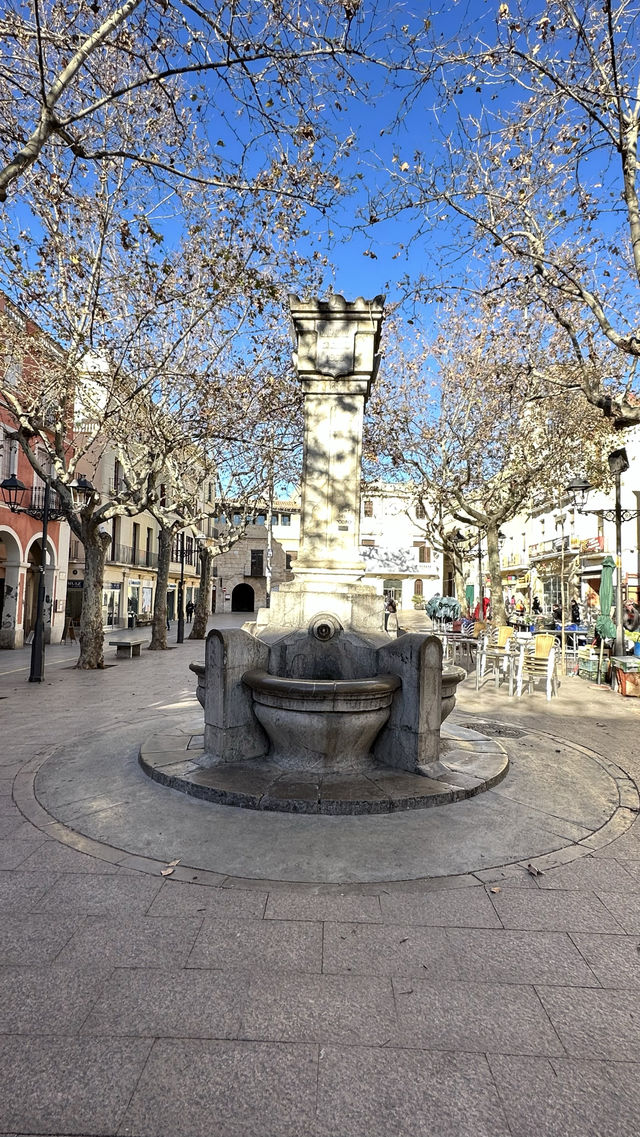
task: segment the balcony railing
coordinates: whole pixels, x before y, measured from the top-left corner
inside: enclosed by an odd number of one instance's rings
[[[146,550],[136,549],[133,547],[116,543],[111,545],[107,553],[107,561],[127,565],[134,565],[138,567],[157,568],[158,560],[157,554],[151,552]]]
[[[20,509],[29,513],[35,516],[42,515],[44,507],[45,486],[33,486],[23,495],[20,504]],[[49,520],[52,521],[57,519],[61,516],[59,495],[51,488],[49,496]]]

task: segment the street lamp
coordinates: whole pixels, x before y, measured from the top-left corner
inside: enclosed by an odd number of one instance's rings
[[[616,570],[617,576],[616,599],[616,631],[615,654],[621,657],[624,653],[624,638],[621,571],[622,547],[622,523],[640,515],[640,510],[622,510],[621,505],[621,476],[630,466],[625,448],[619,448],[608,455],[609,470],[614,479],[615,491],[615,506],[613,510],[609,509],[594,510],[586,508],[587,497],[593,486],[584,478],[579,476],[573,478],[566,488],[568,494],[577,511],[582,514],[600,514],[604,520],[615,522],[616,534]]]
[[[29,682],[42,682],[44,678],[45,656],[44,618],[44,607],[46,583],[45,578],[47,563],[47,537],[50,515],[54,514],[50,507],[50,483],[45,479],[42,509],[37,507],[32,500],[31,506],[23,506],[22,502],[27,489],[14,473],[8,478],[3,480],[0,484],[3,500],[12,513],[25,513],[42,521],[42,530],[41,545],[42,549],[37,592],[36,617],[32,645],[30,667]]]
[[[74,508],[78,509],[89,502],[92,497],[96,492],[95,487],[85,475],[81,474],[75,479],[69,483],[69,488],[71,492]]]

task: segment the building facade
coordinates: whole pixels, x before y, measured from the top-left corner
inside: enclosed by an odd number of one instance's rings
[[[60,642],[64,632],[69,529],[56,515],[57,497],[53,492],[50,496],[50,510],[45,557],[43,557],[43,528],[44,484],[15,439],[15,422],[5,398],[0,394],[0,482],[14,474],[26,488],[20,506],[29,512],[12,512],[0,496],[0,648],[17,648],[30,641],[35,623],[39,580],[42,566],[45,562],[44,634],[46,642]],[[15,387],[18,394],[30,378],[30,370],[58,354],[59,350],[34,322],[17,310],[4,296],[0,295],[0,313],[6,333],[0,349],[0,364],[3,368],[3,387],[8,392]],[[46,469],[46,451],[34,442],[40,465]]]
[[[106,555],[103,584],[102,607],[103,626],[105,630],[143,624],[151,621],[155,603],[158,560],[158,523],[149,512],[143,512],[136,515],[117,514],[104,523],[111,539]],[[184,605],[197,600],[200,577],[199,557],[195,533],[188,529],[173,539],[167,598],[168,619],[177,619],[179,582],[182,574],[184,585]],[[104,501],[119,493],[123,474],[115,450],[106,445],[93,460],[91,452],[87,452],[87,468],[81,471],[91,482]],[[84,580],[84,551],[82,543],[72,536],[69,551],[69,567],[66,603],[69,634],[79,624]]]

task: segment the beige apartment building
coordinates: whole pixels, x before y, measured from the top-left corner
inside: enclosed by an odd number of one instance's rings
[[[152,616],[155,600],[158,558],[158,526],[151,514],[144,512],[135,516],[117,515],[107,523],[111,539],[106,558],[102,602],[103,628],[108,629],[148,623]],[[199,557],[195,532],[185,530],[183,554],[182,534],[177,535],[173,542],[167,599],[169,620],[177,619],[178,610],[178,585],[182,571],[184,575],[184,604],[197,599],[199,584]],[[122,478],[122,471],[114,450],[106,446],[92,466],[87,454],[87,468],[78,471],[88,477],[103,498],[117,494]],[[70,541],[66,607],[67,620],[76,627],[80,618],[84,577],[84,550],[81,542],[72,536]]]

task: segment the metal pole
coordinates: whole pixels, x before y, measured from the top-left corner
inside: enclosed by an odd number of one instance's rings
[[[478,529],[478,562],[479,584],[479,617],[482,621],[484,617],[483,607],[484,593],[482,567],[482,530]]]
[[[47,536],[50,500],[50,488],[49,483],[45,481],[42,526],[42,547],[40,573],[38,583],[36,619],[32,644],[29,682],[42,682],[44,678],[45,650],[44,623],[44,612],[45,590],[46,586],[45,577],[47,562]]]
[[[565,546],[564,523],[564,515],[563,513],[561,527],[561,587],[560,591],[561,611],[561,674],[566,676],[566,634],[565,627],[567,618],[568,604],[568,590],[565,584]]]
[[[624,655],[624,642],[621,563],[622,555],[622,521],[621,498],[621,472],[615,472],[615,516],[616,538],[616,633],[615,654],[618,658]]]
[[[178,606],[177,643],[184,643],[184,558],[185,554],[184,543],[184,531],[181,531],[180,558],[180,577],[178,589]]]

